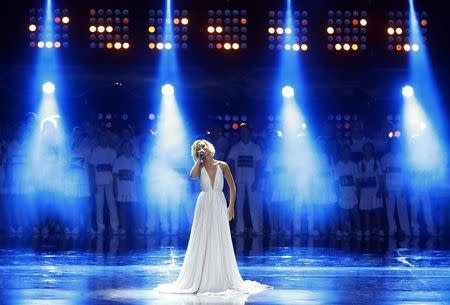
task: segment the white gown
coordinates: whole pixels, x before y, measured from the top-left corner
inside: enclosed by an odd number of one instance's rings
[[[234,253],[227,214],[227,205],[223,190],[224,179],[222,170],[218,164],[213,184],[204,166],[200,172],[200,182],[202,190],[198,197],[195,209],[193,222],[187,249],[182,268],[176,281],[169,284],[162,284],[155,288],[156,292],[169,293],[219,294],[223,295],[243,293],[256,293],[271,287],[254,281],[243,280],[239,272]]]

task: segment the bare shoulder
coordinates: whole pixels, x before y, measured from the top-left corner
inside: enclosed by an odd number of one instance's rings
[[[222,170],[229,170],[229,167],[227,163],[223,161],[219,161],[218,159],[218,163]]]

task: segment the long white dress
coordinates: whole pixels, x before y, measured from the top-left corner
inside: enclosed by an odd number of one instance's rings
[[[170,293],[224,294],[223,295],[242,293],[256,293],[270,287],[254,281],[243,280],[239,272],[234,253],[227,214],[227,205],[223,190],[224,179],[222,169],[217,165],[216,174],[212,182],[205,168],[201,168],[200,175],[201,192],[198,197],[195,209],[193,222],[187,249],[182,268],[176,281],[168,284],[162,284],[155,288],[156,292]]]

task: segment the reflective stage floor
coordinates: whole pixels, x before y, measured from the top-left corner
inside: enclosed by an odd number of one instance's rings
[[[408,239],[357,240],[352,238],[339,240],[324,238],[309,239],[305,237],[285,240],[266,237],[234,238],[239,267],[244,279],[252,279],[275,287],[254,295],[243,295],[231,297],[214,297],[190,295],[160,295],[151,290],[158,284],[174,280],[179,272],[187,241],[187,236],[147,237],[128,239],[117,237],[93,238],[51,237],[47,239],[33,239],[29,237],[4,237],[0,238],[0,304],[54,305],[85,304],[334,304],[450,304],[450,251],[448,237],[428,240]]]

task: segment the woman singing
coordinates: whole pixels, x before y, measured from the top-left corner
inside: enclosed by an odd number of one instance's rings
[[[230,231],[228,222],[234,218],[234,206],[236,194],[236,188],[234,180],[228,165],[224,162],[213,159],[215,150],[212,144],[205,140],[196,140],[192,146],[192,156],[195,162],[190,172],[190,178],[200,178],[201,191],[198,197],[195,209],[194,217],[187,249],[182,268],[177,279],[174,283],[160,285],[154,289],[159,292],[168,293],[230,294],[237,293],[255,293],[270,287],[254,281],[243,280],[239,272],[234,253]],[[230,200],[228,206],[223,191],[224,177],[230,189]]]

